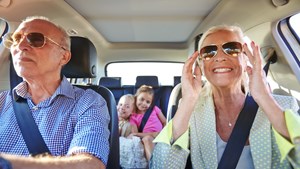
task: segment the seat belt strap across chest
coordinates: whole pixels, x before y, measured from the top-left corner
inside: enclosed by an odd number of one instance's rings
[[[34,120],[28,105],[27,100],[23,98],[18,96],[13,92],[13,88],[17,85],[18,77],[11,64],[10,73],[10,81],[11,93],[13,107],[17,122],[22,134],[23,138],[28,149],[30,154],[33,156],[40,154],[44,154],[46,153],[50,154],[50,152],[39,130],[37,125]]]
[[[258,106],[251,95],[247,94],[245,101],[244,106],[237,119],[236,123],[230,136],[227,144],[225,148],[224,152],[218,165],[218,169],[235,169],[238,163],[239,159],[250,133],[251,128],[256,115],[257,114]],[[270,58],[264,67],[264,70],[266,74],[267,75],[270,64],[272,60]]]

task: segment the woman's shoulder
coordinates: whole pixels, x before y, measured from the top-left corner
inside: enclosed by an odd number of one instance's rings
[[[281,106],[285,109],[291,108],[296,105],[297,105],[297,102],[295,98],[291,96],[284,95],[272,94],[274,98],[280,106]]]
[[[285,102],[286,101],[290,101],[296,99],[292,96],[286,95],[272,94],[274,98],[278,101]]]

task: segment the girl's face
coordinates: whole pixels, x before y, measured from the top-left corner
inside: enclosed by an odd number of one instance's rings
[[[134,101],[128,98],[124,98],[124,97],[120,99],[118,104],[117,107],[118,115],[120,119],[125,119],[123,120],[129,119],[129,118],[131,114],[134,110]]]
[[[137,110],[142,113],[146,112],[148,108],[149,108],[152,103],[153,95],[150,94],[145,92],[140,93],[137,97],[136,100],[136,102]]]

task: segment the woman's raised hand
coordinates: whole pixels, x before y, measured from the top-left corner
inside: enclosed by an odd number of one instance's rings
[[[198,56],[198,52],[194,52],[192,56],[185,62],[182,72],[181,82],[182,94],[182,98],[179,105],[176,113],[173,119],[173,139],[175,140],[183,134],[188,129],[188,125],[190,117],[198,99],[200,92],[202,88],[202,84],[201,77],[202,75],[200,67],[196,65],[193,70],[193,66]]]
[[[245,51],[247,56],[248,56],[249,60],[253,67],[247,66],[247,71],[249,78],[249,89],[251,94],[255,100],[257,102],[258,102],[260,98],[264,98],[262,96],[271,94],[270,93],[270,89],[269,86],[267,82],[266,75],[263,69],[262,62],[262,58],[259,46],[252,41],[251,43],[251,47],[253,51],[252,53],[246,43],[243,47]]]
[[[182,98],[185,99],[190,99],[197,100],[199,96],[200,92],[202,88],[202,83],[201,79],[202,73],[200,68],[198,64],[194,65],[199,53],[197,51],[195,52],[194,52],[192,56],[185,62],[182,72],[181,82],[182,86]]]

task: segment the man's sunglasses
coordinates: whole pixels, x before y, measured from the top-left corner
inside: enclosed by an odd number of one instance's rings
[[[50,38],[46,36],[45,37],[42,33],[32,32],[33,33],[23,34],[15,34],[9,33],[3,36],[2,39],[3,37],[4,46],[9,49],[12,47],[10,46],[15,46],[19,44],[23,37],[25,37],[26,41],[28,42],[31,47],[38,48],[42,48],[46,44],[46,40],[47,40],[58,46],[64,50],[68,50],[66,48],[61,45]]]
[[[242,44],[239,42],[227,42],[221,45],[223,52],[230,56],[235,57],[236,57],[243,51]],[[208,61],[209,60],[213,57],[217,55],[218,51],[218,46],[216,45],[209,45],[204,47],[203,46],[200,50],[199,55],[200,60],[204,60]]]

